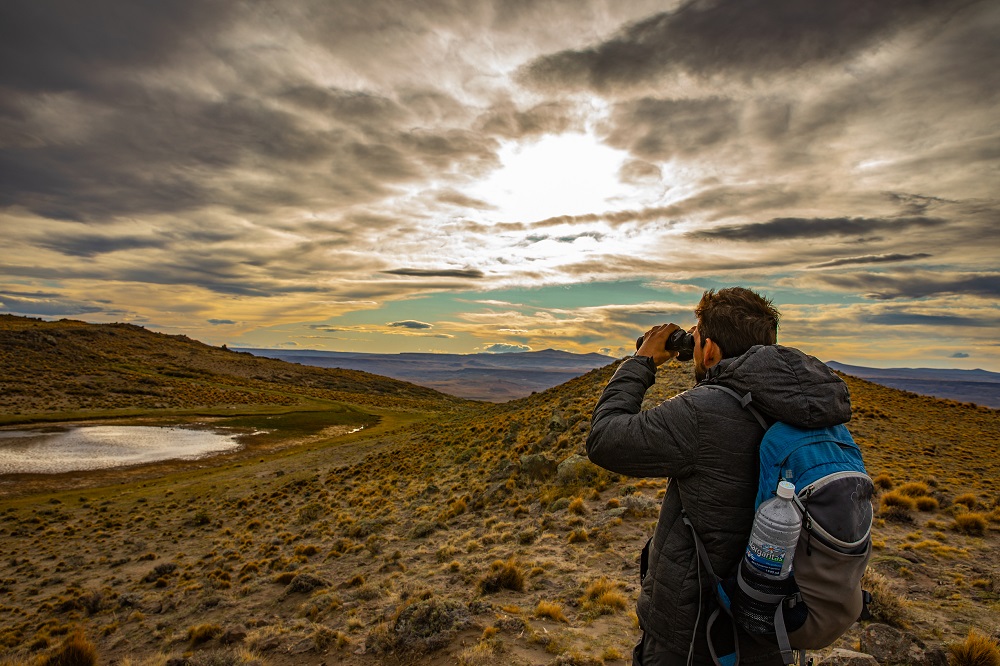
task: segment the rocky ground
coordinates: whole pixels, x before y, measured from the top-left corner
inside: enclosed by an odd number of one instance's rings
[[[26,664],[57,652],[64,643],[93,645],[101,664],[398,664],[625,664],[638,634],[633,604],[638,592],[638,552],[654,526],[666,480],[622,478],[596,469],[581,456],[594,403],[614,368],[603,368],[533,397],[498,405],[451,405],[439,411],[383,413],[381,429],[292,439],[256,454],[199,466],[180,466],[111,483],[106,476],[79,477],[72,487],[56,484],[0,499],[0,663]],[[1000,630],[1000,570],[994,556],[1000,539],[998,498],[1000,419],[994,410],[922,398],[848,378],[855,406],[854,431],[880,492],[869,586],[875,594],[874,621],[858,624],[834,646],[815,656],[846,661],[846,651],[868,653],[880,663],[944,663],[947,647],[964,641],[970,629],[995,638]],[[690,386],[690,366],[672,364],[662,368],[646,407]]]

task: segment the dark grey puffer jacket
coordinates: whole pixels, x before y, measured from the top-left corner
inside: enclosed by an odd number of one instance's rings
[[[700,602],[706,609],[713,596],[711,585],[702,573],[703,590],[699,596],[697,560],[691,533],[679,518],[682,504],[709,553],[714,571],[721,576],[733,575],[744,552],[753,518],[758,479],[758,447],[764,430],[732,395],[704,386],[713,382],[730,388],[742,395],[751,392],[754,406],[767,418],[802,427],[826,427],[850,420],[850,400],[847,385],[822,362],[795,349],[778,346],[756,346],[740,357],[725,359],[710,370],[704,382],[640,414],[644,393],[655,382],[655,367],[651,359],[635,358],[624,361],[605,389],[594,411],[586,449],[593,463],[618,473],[636,477],[667,477],[671,479],[651,542],[648,574],[642,586],[637,612],[642,629],[680,655],[689,653]],[[740,637],[740,660],[744,663],[773,660],[775,647]],[[703,660],[708,653],[703,631],[709,613],[703,610],[697,633],[696,652]]]

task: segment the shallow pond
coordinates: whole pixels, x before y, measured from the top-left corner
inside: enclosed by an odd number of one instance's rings
[[[31,473],[59,473],[135,465],[174,459],[192,460],[237,449],[241,446],[236,434],[196,428],[137,426],[70,426],[66,427],[24,430],[0,430],[0,474]]]

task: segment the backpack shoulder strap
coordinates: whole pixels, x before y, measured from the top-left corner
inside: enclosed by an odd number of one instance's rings
[[[700,573],[702,567],[706,570],[712,582],[718,605],[711,614],[706,625],[706,638],[711,656],[716,666],[739,666],[739,636],[735,623],[732,619],[731,601],[723,587],[722,581],[715,573],[710,561],[707,550],[697,533],[685,510],[681,508],[682,521],[690,530],[696,549],[696,557],[700,565],[698,569],[699,574],[699,616],[700,612],[701,577]],[[718,655],[712,640],[712,628],[722,612],[729,616],[733,634],[734,652],[727,655]],[[694,646],[693,640],[689,652],[689,659]]]
[[[705,387],[721,390],[729,394],[739,401],[741,406],[749,411],[755,418],[765,431],[769,430],[769,426],[759,411],[752,406],[752,394],[749,392],[742,396],[734,390],[718,384],[704,384]]]

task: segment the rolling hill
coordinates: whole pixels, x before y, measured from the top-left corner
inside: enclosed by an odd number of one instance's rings
[[[276,429],[274,446],[240,457],[221,456],[210,463],[169,465],[151,472],[36,479],[0,499],[0,661],[23,665],[70,642],[93,644],[104,662],[157,665],[183,658],[189,664],[311,663],[610,664],[626,662],[636,638],[637,552],[652,530],[666,485],[663,479],[629,479],[599,470],[581,457],[593,406],[617,364],[607,365],[540,393],[500,404],[468,402],[370,376],[255,359],[273,369],[267,381],[227,370],[231,390],[280,392],[284,372],[304,386],[341,378],[336,395],[372,399],[362,386],[380,385],[380,426],[343,437]],[[988,408],[918,396],[847,376],[855,411],[850,425],[881,492],[869,586],[875,593],[877,622],[904,630],[928,664],[943,658],[943,646],[963,639],[970,627],[996,633],[1000,571],[994,553],[1000,542],[1000,413]],[[648,408],[692,385],[690,364],[662,366],[643,406]],[[23,398],[51,390],[48,355],[41,352],[20,367],[40,380],[20,383]],[[233,353],[181,341],[191,366],[203,369]],[[837,646],[856,650],[869,628],[857,625]],[[110,351],[89,369],[127,362]],[[376,411],[370,403],[356,403],[354,409]],[[161,412],[136,408],[146,419]]]
[[[418,384],[449,394],[469,399],[503,402],[556,386],[593,369],[607,365],[615,359],[599,354],[577,354],[550,349],[540,351],[497,354],[444,354],[418,353],[380,354],[299,350],[247,349],[242,350],[258,355],[308,365],[360,370]]]
[[[829,367],[849,375],[865,379],[887,386],[910,392],[963,402],[969,402],[993,408],[1000,408],[1000,374],[979,369],[972,370],[912,368],[896,368],[884,369],[853,366],[830,361],[826,363]]]

